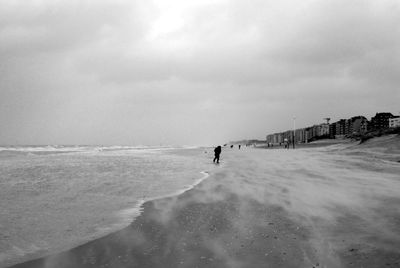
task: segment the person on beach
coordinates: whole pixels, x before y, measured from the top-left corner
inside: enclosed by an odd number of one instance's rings
[[[221,146],[217,146],[214,150],[215,156],[213,160],[214,164],[215,162],[218,163],[219,163],[219,160],[221,152]]]

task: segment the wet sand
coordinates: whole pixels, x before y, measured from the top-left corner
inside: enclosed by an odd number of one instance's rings
[[[142,214],[129,226],[122,230],[62,253],[17,265],[11,267],[151,267],[400,267],[400,167],[398,163],[387,161],[371,162],[369,158],[344,154],[326,147],[309,150],[260,150],[250,149],[223,151],[220,165],[210,168],[210,177],[194,188],[178,196],[146,202]]]

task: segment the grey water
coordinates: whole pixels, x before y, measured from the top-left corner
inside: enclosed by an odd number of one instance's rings
[[[0,148],[0,267],[70,248],[127,226],[140,212],[140,205],[146,200],[178,193],[197,183],[203,176],[200,172],[206,170],[209,165],[209,155],[201,148],[180,148],[132,147],[114,146],[110,147],[78,146],[9,146]]]

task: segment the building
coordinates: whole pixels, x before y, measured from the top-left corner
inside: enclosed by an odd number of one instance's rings
[[[372,130],[376,130],[389,128],[389,119],[393,118],[394,117],[391,113],[385,112],[381,112],[383,113],[376,113],[376,115],[375,116],[371,118],[370,129]]]
[[[351,119],[347,119],[345,120],[344,131],[344,135],[347,135],[351,134],[352,122],[352,120]]]
[[[389,119],[389,128],[391,128],[400,127],[400,116],[394,116],[394,117]]]
[[[349,137],[352,135],[362,135],[371,130],[376,130],[388,128],[400,127],[400,116],[394,116],[390,113],[382,112],[384,113],[378,113],[368,121],[366,117],[359,115],[360,116],[355,116],[349,119],[343,119],[331,124],[325,123],[294,130],[288,130],[284,132],[271,134],[267,135],[266,138],[267,143],[276,144],[281,144],[286,141],[293,142],[293,137],[295,143],[305,143],[313,141],[317,139],[329,138],[333,139]]]
[[[346,126],[347,120],[345,119],[341,119],[335,123],[336,128],[335,133],[335,138],[340,138],[344,137],[345,134],[346,136]]]
[[[284,139],[283,137],[283,133],[276,133],[268,135],[267,135],[266,139],[267,143],[274,144],[278,144],[282,143]]]
[[[284,132],[283,134],[283,138],[284,142],[285,140],[290,142],[290,144],[293,140],[293,132],[292,130],[288,130]]]
[[[306,142],[312,141],[311,140],[314,136],[314,132],[312,127],[309,127],[305,128],[305,138]]]
[[[367,132],[368,128],[368,120],[363,116],[355,116],[348,120],[349,121],[348,132],[345,134],[348,135],[360,134],[364,134]]]
[[[329,125],[328,123],[324,123],[319,125],[320,127],[319,129],[320,133],[319,131],[319,136],[324,136],[328,137],[329,135],[330,127],[329,129]]]
[[[306,133],[305,128],[301,128],[303,129],[296,129],[295,132],[295,142],[298,143],[303,143],[307,142],[306,137]]]
[[[329,137],[330,139],[334,139],[336,134],[336,123],[331,123],[333,124],[329,124]]]

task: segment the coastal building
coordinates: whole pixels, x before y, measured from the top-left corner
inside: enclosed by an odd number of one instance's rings
[[[329,137],[329,132],[330,130],[329,125],[328,123],[324,123],[319,125],[320,127],[319,132],[320,130],[319,136],[324,136]]]
[[[314,140],[317,135],[317,130],[315,126],[310,126],[312,127],[307,127],[306,130],[306,141],[309,142],[313,140]]]
[[[336,123],[331,123],[333,124],[329,124],[329,137],[330,139],[334,139],[336,134]]]
[[[354,116],[348,119],[341,119],[338,121],[331,124],[325,123],[297,129],[295,131],[289,130],[279,133],[270,134],[266,136],[267,143],[276,144],[281,144],[286,141],[293,142],[293,137],[295,143],[305,143],[313,141],[317,139],[325,138],[329,138],[333,139],[349,137],[351,135],[361,135],[370,130],[374,130],[388,128],[400,127],[400,116],[394,116],[390,113],[378,113],[368,121],[366,117],[360,115],[358,116]]]
[[[266,143],[270,144],[273,143],[273,134],[270,134],[266,136]]]
[[[335,138],[343,138],[346,134],[346,119],[341,119],[335,123],[336,125],[336,131]]]
[[[309,142],[316,139],[322,137],[324,137],[329,138],[330,128],[329,124],[325,123],[322,124],[316,125],[302,129],[302,135],[303,141],[301,142]]]
[[[266,136],[267,142],[273,144],[282,144],[286,141],[292,143],[294,138],[294,143],[305,143],[313,141],[317,139],[325,138],[338,139],[349,137],[352,135],[361,135],[371,130],[378,130],[380,129],[400,127],[400,116],[394,116],[390,113],[385,112],[381,113],[377,113],[369,122],[366,117],[360,115],[358,116],[354,116],[348,119],[341,119],[338,121],[331,124],[327,123],[296,129],[295,131],[289,130],[279,133],[270,134]]]
[[[273,134],[267,135],[266,139],[267,143],[274,144],[279,144],[283,142],[284,138],[283,139],[283,134],[281,133],[275,133]]]
[[[284,139],[283,134],[281,133],[277,133],[275,137],[276,139],[276,143],[283,143]]]
[[[298,143],[303,143],[307,142],[306,137],[306,133],[305,128],[301,128],[303,129],[296,129],[295,134],[295,142]]]
[[[293,131],[291,130],[289,130],[283,133],[283,140],[286,140],[292,142],[293,138]]]
[[[275,139],[275,135],[277,134],[269,134],[268,136],[267,134],[266,141],[267,143],[272,144],[276,143]]]
[[[376,115],[375,116],[371,118],[371,122],[370,129],[373,130],[377,130],[382,129],[389,128],[389,119],[393,118],[394,116],[390,113],[386,112],[382,112],[380,113],[376,113]]]
[[[351,126],[352,124],[352,120],[350,119],[346,119],[345,124],[344,131],[344,135],[349,135],[350,133]]]
[[[345,135],[363,134],[367,132],[368,128],[368,120],[363,116],[354,116],[356,117],[352,117],[349,121],[348,131]]]
[[[389,119],[389,128],[393,128],[400,127],[400,116],[394,116],[394,117]]]

